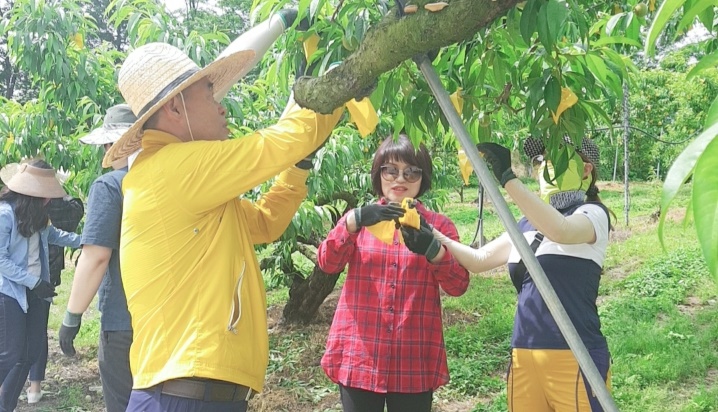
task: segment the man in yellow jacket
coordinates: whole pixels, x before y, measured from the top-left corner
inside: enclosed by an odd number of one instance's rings
[[[324,116],[299,107],[291,101],[277,124],[241,138],[229,140],[225,109],[219,102],[239,73],[246,72],[255,55],[251,50],[225,54],[202,70],[181,51],[167,44],[153,43],[137,48],[128,56],[119,73],[119,89],[139,119],[106,154],[105,164],[142,149],[123,182],[124,206],[120,251],[121,268],[134,334],[130,360],[134,383],[127,411],[245,411],[251,395],[262,390],[268,359],[268,344],[265,290],[253,246],[277,239],[285,230],[307,192],[305,183],[310,165],[300,162],[323,143],[341,116],[341,109]],[[254,203],[239,197],[243,193],[278,174],[270,190]]]

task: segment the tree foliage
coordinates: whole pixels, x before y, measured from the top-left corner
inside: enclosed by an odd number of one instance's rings
[[[704,131],[693,141],[684,150],[678,157],[666,176],[661,204],[661,218],[659,228],[659,235],[661,239],[666,213],[680,186],[694,176],[694,181],[691,205],[699,240],[707,263],[713,277],[718,279],[718,208],[718,198],[713,178],[709,171],[718,165],[718,152],[715,148],[715,141],[718,134],[718,96],[709,108],[704,125]],[[716,8],[714,3],[688,0],[665,0],[658,10],[648,33],[644,52],[651,56],[661,33],[668,38],[676,36],[695,24],[703,25],[712,34],[715,30],[715,14]],[[715,49],[717,39],[713,38],[706,42],[706,53],[687,75],[688,81],[704,74],[707,69],[715,67],[718,62],[718,50]],[[675,30],[671,30],[671,23],[674,23]]]
[[[98,150],[78,144],[77,138],[99,124],[106,108],[121,101],[115,82],[117,69],[130,48],[155,41],[168,42],[183,50],[200,65],[208,64],[238,33],[282,7],[293,5],[312,23],[308,33],[290,29],[266,55],[256,69],[229,93],[225,103],[235,137],[273,123],[280,115],[293,86],[304,39],[313,33],[319,36],[318,51],[309,58],[313,77],[300,81],[316,86],[317,95],[330,96],[339,89],[353,93],[372,81],[377,83],[369,98],[380,116],[376,133],[362,139],[355,127],[347,122],[336,128],[330,141],[319,151],[310,184],[310,194],[281,241],[271,246],[270,258],[263,262],[271,285],[301,279],[312,269],[313,248],[345,211],[371,200],[368,171],[372,156],[382,138],[405,130],[415,143],[424,142],[434,154],[435,188],[423,199],[432,206],[440,206],[460,183],[455,157],[457,144],[426,83],[409,56],[429,52],[447,90],[463,98],[462,117],[475,141],[494,140],[518,150],[525,136],[542,138],[560,173],[567,165],[573,150],[563,143],[566,135],[576,143],[594,130],[612,124],[624,82],[630,82],[637,69],[630,57],[642,47],[642,27],[655,20],[656,13],[649,8],[648,16],[636,12],[637,0],[616,3],[563,0],[528,0],[515,6],[515,2],[447,0],[448,7],[435,13],[423,9],[403,17],[396,2],[368,0],[339,1],[329,0],[220,0],[216,9],[203,8],[191,0],[186,10],[169,14],[158,0],[105,0],[97,2],[74,0],[0,0],[0,52],[4,98],[0,103],[0,164],[42,154],[55,166],[71,173],[69,183],[74,194],[84,193],[100,171]],[[688,27],[673,17],[663,25],[670,33],[679,33]],[[244,195],[257,198],[265,185]],[[687,125],[692,115],[675,112]],[[337,62],[345,63],[327,73],[328,67]],[[414,5],[423,6],[428,0],[415,0]],[[654,82],[638,75],[638,81]],[[660,99],[677,100],[670,94]]]

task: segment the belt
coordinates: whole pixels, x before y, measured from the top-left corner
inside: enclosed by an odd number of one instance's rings
[[[161,393],[178,397],[202,400],[206,402],[234,402],[249,401],[256,393],[254,390],[246,386],[222,381],[207,379],[185,378],[180,378],[166,381],[158,385]]]

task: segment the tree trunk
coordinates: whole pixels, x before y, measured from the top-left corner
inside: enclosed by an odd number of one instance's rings
[[[306,237],[300,236],[297,240],[297,250],[315,265],[311,275],[305,278],[295,270],[291,270],[285,273],[292,277],[292,283],[289,292],[289,298],[283,310],[283,321],[290,323],[298,323],[307,324],[315,318],[319,308],[326,298],[333,291],[340,274],[334,275],[321,271],[317,264],[316,249],[321,241],[311,234]],[[332,217],[332,227],[336,226],[339,219],[350,210],[356,207],[358,200],[356,196],[349,192],[336,192],[329,198],[317,198],[317,205],[324,205],[340,199],[346,201],[346,208]]]
[[[412,5],[419,5],[417,13],[399,17],[398,10],[394,9],[380,22],[368,31],[357,51],[338,66],[321,77],[315,78],[305,77],[298,79],[294,86],[294,98],[299,105],[321,113],[330,113],[336,108],[353,98],[365,96],[381,74],[393,69],[406,60],[415,56],[471,38],[481,29],[489,25],[517,4],[520,0],[443,0],[449,5],[439,12],[430,12],[424,9],[425,5],[437,0],[412,0]]]
[[[623,136],[624,140],[624,201],[625,226],[629,225],[630,200],[629,179],[629,151],[628,142],[630,130],[630,124],[629,120],[630,112],[628,104],[628,94],[629,92],[627,82],[624,82],[623,87],[623,102],[624,118],[623,120],[624,132]]]
[[[311,275],[305,279],[299,274],[293,274],[293,281],[289,291],[289,299],[283,310],[283,317],[286,322],[308,324],[316,315],[319,308],[326,298],[333,290],[339,277],[339,274],[334,275],[328,274],[320,270],[316,265]]]

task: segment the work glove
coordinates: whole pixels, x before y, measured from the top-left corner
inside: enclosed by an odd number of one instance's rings
[[[511,168],[511,152],[505,147],[495,143],[480,143],[476,145],[478,150],[481,153],[502,187],[505,187],[506,183],[511,180],[517,178]]]
[[[39,280],[37,284],[31,289],[32,291],[38,298],[43,299],[50,298],[56,296],[55,288],[48,282],[43,280]]]
[[[389,204],[385,205],[377,204],[373,204],[363,207],[354,209],[355,220],[357,227],[368,226],[372,226],[383,221],[398,221],[398,219],[404,215],[405,211],[399,204]]]
[[[62,324],[59,331],[59,341],[62,352],[67,356],[73,356],[77,353],[74,347],[74,340],[80,330],[82,314],[77,314],[66,311]]]
[[[281,9],[277,13],[281,18],[284,24],[284,27],[287,28],[291,27],[294,23],[298,15],[297,9],[291,8]]]
[[[414,253],[423,255],[430,261],[437,256],[441,248],[441,243],[436,239],[430,226],[422,216],[420,219],[420,228],[418,229],[408,226],[401,226],[401,231],[406,247]]]
[[[317,152],[323,147],[326,142],[326,139],[324,143],[323,143],[316,149],[311,153],[294,165],[298,168],[305,170],[309,170],[313,168],[313,160]]]

